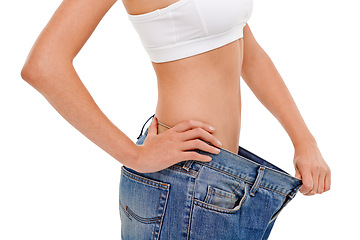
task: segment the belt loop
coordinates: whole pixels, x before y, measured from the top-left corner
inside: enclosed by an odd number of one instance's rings
[[[183,170],[184,169],[187,171],[189,171],[189,168],[193,165],[191,164],[195,161],[193,160],[189,160],[185,162],[183,166]]]
[[[143,130],[146,124],[149,120],[155,116],[155,114],[153,114],[144,124],[138,137],[136,138],[139,139],[143,133]]]
[[[250,191],[250,195],[253,196],[255,196],[255,193],[258,189],[264,173],[265,167],[263,166],[261,166],[259,167],[257,172],[258,172],[256,179]]]

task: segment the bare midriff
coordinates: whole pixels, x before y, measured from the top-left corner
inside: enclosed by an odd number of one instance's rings
[[[158,86],[158,100],[156,108],[155,115],[160,122],[172,127],[181,122],[190,119],[201,121],[210,124],[216,129],[213,135],[222,143],[221,147],[236,154],[238,150],[241,120],[241,105],[240,82],[241,71],[243,59],[243,39],[241,38],[221,47],[196,55],[173,61],[161,63],[157,63],[151,62],[156,73]],[[129,14],[140,14],[162,8],[179,0],[174,0],[159,2],[150,6],[142,0],[132,1],[122,0]],[[158,135],[168,130],[168,128],[158,124]]]

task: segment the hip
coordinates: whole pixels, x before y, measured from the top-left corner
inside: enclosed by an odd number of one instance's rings
[[[121,172],[119,204],[122,234],[122,239],[255,239],[267,239],[273,225],[279,214],[284,208],[295,196],[302,184],[301,180],[292,176],[280,168],[238,145],[238,150],[236,154],[221,148],[219,155],[196,150],[202,154],[206,154],[212,157],[211,162],[202,162],[191,160],[180,162],[160,171],[151,173],[139,173],[132,169],[123,166]],[[140,135],[136,144],[141,145],[146,138],[148,129]]]

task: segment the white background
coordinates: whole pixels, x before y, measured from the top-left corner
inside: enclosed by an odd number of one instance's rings
[[[0,104],[1,108],[0,141],[0,240],[27,239],[120,239],[120,219],[118,209],[118,190],[121,164],[82,135],[57,113],[41,94],[20,78],[20,72],[29,51],[37,37],[61,2],[60,0],[20,0],[0,2]],[[269,55],[285,81],[332,172],[332,190],[321,195],[307,197],[299,193],[278,218],[269,239],[358,239],[359,194],[357,184],[359,169],[360,128],[359,107],[359,71],[360,37],[359,30],[360,16],[354,0],[335,1],[327,0],[311,1],[255,0],[253,12],[249,24],[256,39]],[[156,75],[136,33],[127,17],[122,1],[118,1],[106,15],[74,61],[77,72],[101,109],[125,134],[135,141],[144,122],[154,113],[157,100]],[[292,174],[294,170],[292,163],[294,150],[289,137],[279,123],[256,98],[241,78],[242,94],[242,128],[239,144],[270,161]]]

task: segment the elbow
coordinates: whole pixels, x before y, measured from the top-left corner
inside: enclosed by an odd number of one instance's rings
[[[50,84],[49,80],[51,80],[51,76],[49,79],[49,73],[50,69],[48,67],[44,66],[38,62],[34,62],[30,60],[25,63],[21,71],[21,78],[30,85],[36,90],[41,93],[45,92],[48,87],[52,85]]]
[[[33,78],[35,70],[35,69],[27,63],[27,64],[24,65],[22,69],[20,74],[22,79],[26,81],[26,82],[30,82],[34,77]]]
[[[37,90],[42,91],[47,86],[51,85],[51,80],[56,72],[62,69],[62,66],[66,65],[65,62],[57,60],[52,60],[48,58],[44,57],[36,57],[29,56],[26,61],[21,70],[21,78]],[[72,62],[69,63],[72,65]]]
[[[44,78],[46,70],[37,63],[32,61],[27,61],[24,65],[21,71],[21,78],[35,89],[40,92],[43,91],[44,83],[45,78]]]
[[[40,72],[43,70],[41,70],[37,67],[36,67],[35,63],[27,61],[22,68],[21,73],[21,78],[35,89],[40,92],[41,81],[40,76]]]
[[[36,57],[32,55],[29,55],[24,64],[21,71],[21,78],[27,82],[33,84],[41,80],[44,76],[49,74],[51,67],[51,61],[42,56],[38,56]]]
[[[45,74],[46,70],[46,66],[43,65],[44,60],[43,58],[39,58],[35,59],[34,57],[30,56],[29,55],[23,66],[20,75],[21,73],[21,78],[31,85],[34,86],[38,84],[41,80],[42,76]]]

